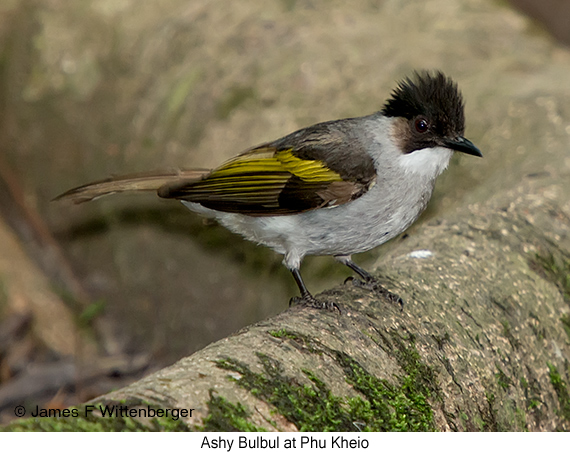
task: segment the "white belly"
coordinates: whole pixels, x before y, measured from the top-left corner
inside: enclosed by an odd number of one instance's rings
[[[293,264],[300,261],[305,255],[348,255],[366,251],[378,246],[403,232],[413,223],[425,208],[430,197],[433,187],[429,183],[429,187],[425,186],[406,187],[407,191],[406,196],[401,196],[401,191],[382,190],[380,186],[374,186],[368,193],[353,201],[337,207],[319,209],[292,215],[258,217],[215,211],[194,203],[183,202],[189,209],[206,216],[216,218],[222,225],[252,241],[268,246],[280,254],[285,254],[287,262]]]

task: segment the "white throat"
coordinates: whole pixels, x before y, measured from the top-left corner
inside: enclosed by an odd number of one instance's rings
[[[408,154],[401,154],[398,158],[398,162],[403,169],[407,172],[411,172],[421,176],[425,176],[429,178],[434,178],[440,175],[447,167],[451,158],[453,151],[447,148],[441,147],[436,147],[432,148],[426,148],[412,152]]]

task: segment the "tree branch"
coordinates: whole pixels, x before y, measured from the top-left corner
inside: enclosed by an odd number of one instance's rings
[[[561,202],[568,202],[568,189],[553,181],[526,179],[518,187],[483,204],[474,204],[444,219],[432,221],[386,256],[380,273],[388,288],[403,297],[406,303],[403,311],[370,292],[348,285],[336,287],[319,295],[340,304],[343,314],[297,307],[245,329],[127,387],[92,401],[107,406],[123,403],[130,407],[181,408],[194,410],[184,420],[192,429],[221,430],[471,430],[554,430],[570,428],[570,405],[566,380],[569,353],[568,314],[570,252],[556,243],[569,242],[570,220],[561,207]],[[430,253],[413,253],[422,248]]]

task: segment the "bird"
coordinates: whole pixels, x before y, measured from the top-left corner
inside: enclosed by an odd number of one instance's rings
[[[401,298],[384,289],[376,278],[353,261],[351,255],[370,250],[403,233],[424,211],[432,195],[437,177],[446,169],[454,152],[482,157],[481,151],[464,136],[465,125],[464,100],[457,84],[441,71],[415,71],[397,84],[380,110],[369,115],[322,122],[293,132],[281,138],[250,148],[212,170],[181,170],[162,173],[158,172],[111,178],[74,188],[56,197],[80,203],[114,193],[128,191],[156,191],[159,197],[179,200],[191,211],[216,220],[231,231],[253,242],[264,245],[283,255],[283,264],[291,272],[301,295],[292,299],[295,303],[319,309],[341,310],[335,302],[317,300],[307,288],[300,271],[302,259],[308,255],[329,255],[355,272],[359,278],[353,278],[354,284],[381,292],[388,300],[402,303]]]

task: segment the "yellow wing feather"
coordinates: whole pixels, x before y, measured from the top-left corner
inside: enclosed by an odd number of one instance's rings
[[[188,184],[173,184],[162,187],[158,192],[161,197],[172,197],[198,203],[215,210],[244,213],[250,215],[280,215],[300,212],[326,206],[333,206],[350,201],[363,188],[352,182],[343,180],[337,172],[328,168],[320,160],[308,160],[297,157],[291,148],[279,150],[271,146],[263,146],[246,152],[232,159],[215,169],[201,180]]]
[[[308,182],[326,182],[343,181],[339,174],[325,166],[322,162],[315,160],[305,160],[295,156],[292,149],[276,151],[270,148],[261,148],[242,154],[220,166],[211,173],[206,180],[211,179],[238,176],[245,174],[251,174],[247,182],[253,185],[259,180],[263,185],[268,181],[262,173],[282,173],[280,176],[276,174],[272,176],[274,181],[282,181],[287,179],[292,175]],[[271,181],[271,176],[267,178]]]

